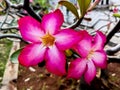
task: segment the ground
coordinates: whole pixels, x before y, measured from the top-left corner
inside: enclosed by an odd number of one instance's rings
[[[120,90],[120,64],[116,63],[112,63],[108,64],[107,70],[108,74],[108,80],[106,79],[97,79],[93,80],[93,83],[92,81],[91,86],[84,84],[83,83],[80,87],[80,80],[68,79],[65,78],[67,77],[60,77],[49,73],[44,66],[42,67],[35,66],[35,67],[30,68],[26,68],[22,66],[18,67],[20,68],[19,71],[18,79],[16,80],[11,81],[11,83],[13,83],[18,89],[19,90]]]
[[[67,79],[64,75],[64,77],[57,76],[52,74],[47,71],[44,65],[44,63],[42,63],[37,66],[29,68],[24,67],[20,65],[19,67],[19,71],[18,78],[19,79],[11,81],[11,83],[13,83],[18,89],[19,90],[120,90],[120,63],[109,63],[106,70],[105,71],[104,69],[105,73],[102,73],[102,77],[101,79],[99,78],[95,78],[91,84],[90,86],[86,84],[81,80]],[[120,52],[119,52],[114,55],[120,55]],[[106,48],[108,48],[107,46]]]
[[[95,78],[89,87],[89,85],[87,85],[81,81],[83,83],[80,83],[80,80],[68,79],[67,80],[65,76],[63,77],[57,76],[49,73],[46,69],[41,63],[41,65],[29,68],[24,67],[20,65],[19,66],[18,78],[17,79],[10,82],[16,86],[18,90],[120,90],[120,64],[118,63],[109,63],[106,72],[108,74],[108,78],[106,78],[104,74],[102,78],[103,79]],[[0,45],[3,45],[0,48],[0,50],[1,60],[6,59],[7,59],[12,43],[8,40],[2,40]],[[2,70],[4,69],[0,70],[1,74],[1,76],[4,70]],[[5,67],[5,63],[4,61],[4,65]],[[120,53],[115,54],[117,55]],[[1,56],[6,55],[3,57]],[[4,54],[3,52],[4,50]],[[2,64],[2,61],[1,62]]]
[[[1,39],[0,42],[0,82],[1,82],[3,74],[5,67],[9,54],[10,50],[12,46],[12,41],[11,41],[7,39]]]

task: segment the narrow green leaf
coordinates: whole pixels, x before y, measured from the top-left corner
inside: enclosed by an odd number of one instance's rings
[[[65,1],[59,1],[59,4],[64,6],[69,10],[78,18],[79,18],[79,15],[77,9],[71,2]]]
[[[13,53],[10,57],[11,62],[14,63],[18,63],[18,56],[23,48],[21,48],[19,49]]]
[[[81,16],[84,16],[90,4],[91,0],[77,0],[80,8]]]
[[[92,0],[85,0],[85,10],[87,10],[90,5],[91,1]]]
[[[81,15],[83,16],[83,14],[84,4],[85,0],[77,0],[79,5]]]

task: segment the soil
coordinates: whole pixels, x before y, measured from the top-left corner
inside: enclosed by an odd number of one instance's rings
[[[57,76],[48,72],[45,67],[44,64],[45,64],[44,62],[36,66],[29,68],[24,67],[20,65],[19,66],[19,71],[17,80],[14,80],[10,82],[15,85],[17,88],[17,90],[120,90],[120,63],[109,63],[106,70],[102,70],[101,74],[101,78],[97,78],[97,77],[92,81],[90,85],[86,84],[83,79],[79,80],[71,79],[67,79],[64,75],[63,77]],[[119,52],[115,54],[118,56],[120,55],[120,52]],[[24,45],[23,42],[22,45]]]
[[[81,80],[82,81],[78,80],[70,79],[66,79],[66,77],[62,77],[51,74],[46,70],[45,66],[36,66],[31,68],[33,69],[22,67],[24,66],[20,66],[19,69],[18,79],[16,80],[11,81],[11,83],[15,85],[16,86],[18,90],[120,90],[120,64],[116,63],[109,63],[106,72],[103,74],[102,78],[95,78],[91,84],[92,85],[88,85]],[[107,75],[107,76],[105,75],[106,73]]]

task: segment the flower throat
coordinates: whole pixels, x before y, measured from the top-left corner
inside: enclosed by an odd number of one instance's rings
[[[46,46],[50,46],[54,44],[55,38],[51,35],[49,33],[45,35],[42,37],[42,43]]]

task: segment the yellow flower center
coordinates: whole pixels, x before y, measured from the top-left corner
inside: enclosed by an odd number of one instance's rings
[[[94,52],[95,51],[91,50],[88,55],[87,58],[89,60],[93,54]]]
[[[54,44],[55,38],[51,35],[49,33],[45,35],[42,37],[42,43],[46,46],[50,46]]]

